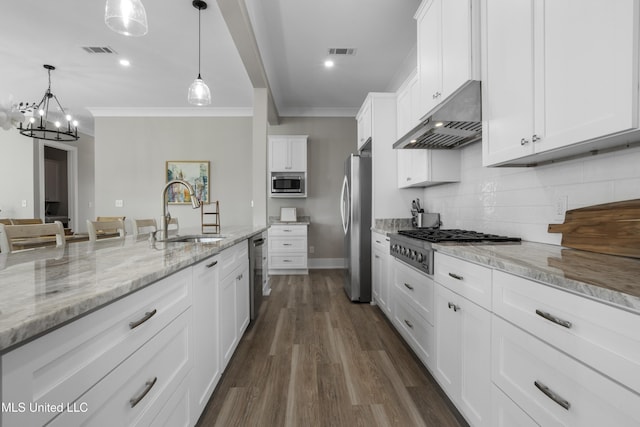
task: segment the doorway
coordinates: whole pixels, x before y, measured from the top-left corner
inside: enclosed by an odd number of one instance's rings
[[[61,143],[40,140],[39,149],[40,179],[38,196],[40,215],[46,222],[61,221],[65,228],[77,229],[77,148]]]

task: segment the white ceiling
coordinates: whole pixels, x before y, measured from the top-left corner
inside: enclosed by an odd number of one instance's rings
[[[209,8],[202,12],[202,77],[211,89],[213,102],[210,107],[194,108],[187,103],[187,89],[197,74],[197,31],[198,13],[189,0],[143,0],[149,23],[149,33],[142,37],[125,37],[107,29],[103,17],[105,0],[3,0],[0,9],[0,103],[12,96],[14,101],[40,102],[47,85],[47,74],[42,64],[51,64],[57,68],[52,74],[52,90],[66,109],[80,118],[82,130],[93,135],[93,121],[88,111],[136,112],[145,114],[190,115],[213,115],[251,109],[253,100],[252,85],[216,1],[208,0]],[[276,107],[280,115],[354,115],[368,92],[393,89],[403,64],[414,54],[416,36],[413,16],[420,0],[245,0]],[[325,70],[323,63],[330,47],[357,48],[356,56],[335,58],[335,68]],[[86,53],[82,46],[111,47],[118,55]],[[120,58],[128,58],[132,65],[125,69],[118,62]]]

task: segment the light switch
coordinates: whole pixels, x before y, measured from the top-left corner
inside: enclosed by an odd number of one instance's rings
[[[27,200],[22,200],[21,202],[21,206],[24,208],[28,207],[27,206]]]
[[[123,200],[115,200],[115,207],[117,207],[122,208],[123,206]]]

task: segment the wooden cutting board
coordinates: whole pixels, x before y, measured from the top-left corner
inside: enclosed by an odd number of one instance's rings
[[[606,254],[640,258],[640,199],[609,203],[566,211],[564,224],[549,224],[548,233],[563,233],[561,245],[567,247]]]

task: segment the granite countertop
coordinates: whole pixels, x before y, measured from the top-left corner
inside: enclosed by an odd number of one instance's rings
[[[269,224],[272,225],[309,225],[311,224],[310,217],[308,216],[298,216],[296,220],[297,221],[281,221],[279,216],[269,216]]]
[[[42,248],[10,254],[0,254],[0,353],[16,345],[56,327],[191,265],[216,254],[237,243],[263,231],[267,227],[226,227],[222,230],[223,240],[213,243],[150,243],[148,235],[128,236],[123,240],[72,243],[63,248]],[[191,230],[186,228],[181,230],[181,235],[202,234],[199,228]]]
[[[398,230],[409,229],[415,228],[412,224],[412,218],[391,218],[389,219],[375,219],[374,223],[371,228],[372,231],[388,236],[390,234],[397,233]]]
[[[432,244],[436,251],[481,264],[599,301],[640,314],[640,259],[600,254],[554,245],[530,242],[512,243],[458,243],[449,242]]]

